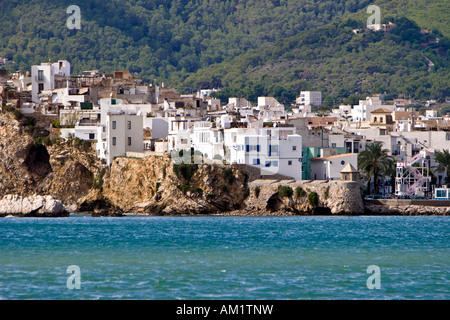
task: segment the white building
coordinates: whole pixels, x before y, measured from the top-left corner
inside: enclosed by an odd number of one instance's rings
[[[192,138],[192,147],[197,151],[199,151],[204,155],[202,156],[211,160],[220,160],[224,159],[225,155],[224,148],[224,139],[223,130],[215,128],[214,123],[206,121],[201,121],[194,123]]]
[[[322,99],[321,92],[319,91],[301,91],[300,95],[296,100],[296,104],[298,105],[302,105],[309,106],[314,105],[318,106],[322,105]]]
[[[202,120],[201,119],[188,117],[167,117],[169,129],[168,130],[168,151],[190,149],[192,146],[192,135],[194,124],[194,122]]]
[[[40,103],[39,94],[44,90],[51,90],[55,89],[55,77],[57,76],[70,77],[70,63],[65,60],[61,60],[56,63],[43,63],[40,65],[31,66],[32,99],[34,103]]]
[[[302,136],[295,134],[294,126],[287,126],[285,127],[268,127],[247,129],[241,128],[226,129],[224,135],[225,146],[227,151],[226,158],[231,163],[240,163],[259,168],[261,171],[261,175],[272,175],[279,174],[287,176],[297,180],[301,180],[302,174],[301,158],[302,156]]]
[[[391,111],[395,111],[396,106],[392,105],[384,105],[378,96],[368,97],[367,96],[366,100],[359,100],[359,105],[354,105],[351,111],[352,121],[357,122],[361,122],[370,121],[372,111],[382,108]]]
[[[109,112],[106,117],[106,125],[102,127],[98,127],[101,133],[98,138],[97,147],[98,156],[106,160],[107,165],[110,165],[115,157],[121,156],[125,156],[127,152],[143,152],[143,120],[142,116],[128,112],[121,111],[117,113],[113,112]]]
[[[329,156],[314,158],[310,159],[311,165],[311,179],[316,180],[340,180],[341,176],[340,173],[349,162],[353,167],[357,168],[357,153],[349,153],[347,154],[341,154]]]

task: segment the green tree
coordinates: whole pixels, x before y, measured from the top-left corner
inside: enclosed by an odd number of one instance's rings
[[[366,177],[368,181],[368,194],[370,194],[370,184],[372,176],[374,180],[374,193],[377,194],[379,190],[378,179],[386,174],[391,166],[394,159],[388,154],[390,150],[386,149],[382,149],[382,142],[374,142],[368,146],[366,150],[362,151],[358,156],[358,168],[364,172]]]
[[[445,149],[444,150],[435,152],[435,160],[438,165],[438,167],[436,171],[441,172],[446,171],[447,175],[445,179],[447,184],[449,184],[450,182],[450,154],[449,150]]]

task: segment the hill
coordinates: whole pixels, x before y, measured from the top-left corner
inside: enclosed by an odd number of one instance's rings
[[[291,103],[300,90],[323,90],[327,105],[336,104],[352,93],[357,96],[383,92],[419,99],[443,99],[449,95],[448,44],[448,0],[381,0],[373,1],[339,0],[123,0],[99,1],[47,0],[11,1],[0,1],[0,56],[15,62],[6,66],[9,71],[29,70],[31,65],[51,60],[66,59],[71,62],[73,73],[98,69],[104,72],[116,70],[128,70],[147,81],[164,81],[173,87],[195,89],[217,87],[225,88],[220,95],[225,100],[229,95],[245,96],[252,100],[259,95],[272,95],[286,103]],[[371,3],[380,6],[383,21],[404,18],[402,27],[390,34],[352,34],[352,28],[363,28],[368,16],[366,9]],[[76,4],[81,8],[81,30],[69,30],[66,26],[68,6]],[[439,37],[439,45],[420,47],[425,36],[417,34],[418,28],[430,30],[429,39]]]
[[[369,0],[360,1],[348,0],[337,1],[331,0],[278,0],[139,0],[82,1],[64,0],[0,1],[0,56],[13,60],[16,64],[9,69],[28,69],[31,65],[50,60],[67,59],[72,63],[75,74],[85,70],[99,69],[106,72],[125,69],[149,81],[156,79],[163,80],[174,74],[181,78],[204,67],[221,62],[286,37],[292,36],[304,30],[311,29],[338,19],[345,14],[359,10],[368,4]],[[70,15],[65,12],[70,5],[79,5],[81,12],[81,30],[69,30],[65,24]]]
[[[449,39],[443,34],[449,31],[440,21],[446,21],[445,10],[450,5],[444,1],[428,1],[429,6],[424,10],[423,2],[402,0],[394,1],[375,1],[380,8],[383,23],[391,21],[398,24],[390,33],[364,31],[369,14],[363,9],[356,13],[346,15],[344,19],[280,40],[271,46],[249,51],[245,54],[235,58],[201,70],[186,79],[183,86],[191,86],[197,89],[203,87],[220,87],[224,88],[217,96],[225,100],[231,96],[242,96],[254,101],[261,95],[271,95],[288,104],[293,102],[300,90],[319,90],[324,93],[326,106],[331,106],[347,102],[345,98],[349,96],[355,99],[378,93],[386,93],[392,97],[403,97],[421,100],[435,99],[442,101],[450,95],[450,66],[448,56],[450,45]],[[423,25],[418,25],[415,21],[406,17],[409,13],[413,17],[420,17],[419,21]],[[362,33],[356,34],[351,31],[357,28],[362,29]],[[421,33],[421,29],[428,29],[430,33]],[[437,37],[439,43],[433,43]]]
[[[379,93],[387,93],[394,97],[400,96],[416,99],[436,99],[441,100],[450,95],[449,87],[450,79],[448,53],[450,42],[445,37],[441,37],[439,44],[423,45],[429,36],[434,40],[434,34],[423,35],[417,25],[406,17],[392,20],[397,23],[397,27],[390,33],[367,31],[358,35],[352,32],[355,27],[365,28],[355,20],[347,20],[341,23],[333,23],[280,41],[270,47],[249,51],[245,54],[228,61],[200,70],[185,80],[185,85],[197,88],[215,86],[225,88],[217,95],[224,100],[230,96],[244,96],[255,102],[258,95],[273,95],[285,103],[291,103],[301,90],[318,90],[324,92],[326,99],[326,105],[331,106],[345,101],[349,95],[362,96]]]

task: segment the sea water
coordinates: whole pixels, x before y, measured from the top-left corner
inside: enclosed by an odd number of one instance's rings
[[[347,217],[343,216],[311,217],[241,217],[219,216],[185,217],[153,217],[131,216],[115,218],[95,218],[88,215],[63,218],[0,218],[0,299],[190,299],[306,300],[312,299],[450,299],[449,267],[450,261],[450,218],[443,216],[375,216]],[[369,266],[377,266],[379,272],[373,273]],[[378,283],[378,288],[368,285]]]

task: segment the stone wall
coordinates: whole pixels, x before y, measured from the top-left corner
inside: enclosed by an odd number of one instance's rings
[[[365,214],[370,215],[450,215],[450,201],[426,200],[405,200],[383,199],[381,200],[376,200],[364,201],[365,207]]]
[[[243,208],[249,212],[272,213],[276,212],[281,213],[288,212],[292,214],[342,214],[351,215],[364,213],[364,207],[361,195],[359,183],[352,182],[330,181],[312,181],[274,180],[270,181],[266,180],[257,180],[249,183],[250,191],[250,195],[246,200]],[[292,192],[291,196],[283,196],[279,194],[279,186],[291,188]],[[317,194],[318,201],[315,205],[308,199],[308,195],[314,192]]]

